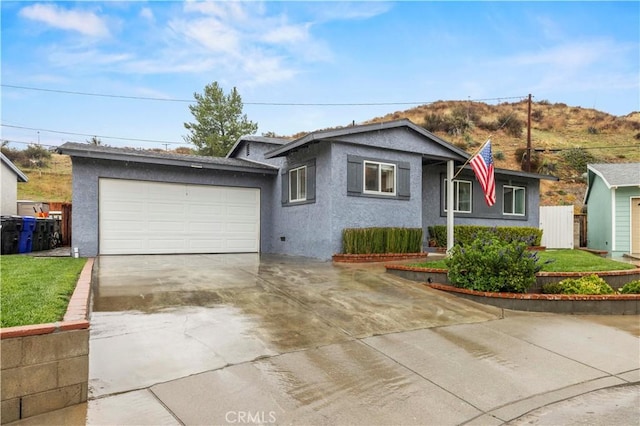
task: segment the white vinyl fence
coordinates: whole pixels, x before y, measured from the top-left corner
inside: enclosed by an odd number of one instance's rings
[[[558,248],[574,249],[574,208],[571,204],[570,206],[540,206],[539,227],[543,232],[541,245],[550,248]]]

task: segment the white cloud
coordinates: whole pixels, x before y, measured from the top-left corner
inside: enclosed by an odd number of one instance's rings
[[[310,26],[309,22],[304,24],[296,25],[290,25],[286,24],[269,29],[261,38],[268,43],[278,44],[283,43],[290,44],[304,42],[309,40],[309,30]]]
[[[362,20],[369,19],[387,12],[393,7],[392,3],[381,1],[365,1],[339,2],[326,2],[310,3],[310,7],[315,7],[316,20],[321,21],[350,20]]]
[[[110,35],[109,29],[104,21],[93,12],[74,10],[68,10],[61,8],[54,4],[34,4],[20,9],[20,15],[28,19],[45,23],[52,27],[60,29],[79,32],[81,34],[93,37],[106,37]]]
[[[148,21],[153,22],[155,21],[155,17],[152,10],[147,7],[145,7],[140,10],[139,16],[143,18]]]

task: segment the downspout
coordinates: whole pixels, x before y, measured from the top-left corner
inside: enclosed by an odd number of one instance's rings
[[[446,189],[447,193],[447,253],[449,253],[452,248],[454,244],[454,185],[453,181],[454,177],[454,160],[447,160],[447,185]]]

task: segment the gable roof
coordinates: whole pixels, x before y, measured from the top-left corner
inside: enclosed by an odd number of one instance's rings
[[[242,142],[256,142],[278,146],[291,142],[291,139],[281,138],[276,138],[253,135],[244,135],[246,136],[241,136],[230,150],[226,156],[227,159],[233,157],[239,148]]]
[[[640,186],[640,163],[620,163],[616,164],[588,164],[587,167],[588,171],[602,178],[607,187],[610,188],[632,186]]]
[[[608,189],[615,189],[621,187],[640,187],[640,163],[601,163],[597,164],[587,164],[588,187],[585,196],[585,203],[587,203],[596,175],[600,178]]]
[[[59,153],[75,157],[134,162],[141,163],[167,165],[183,167],[198,168],[245,172],[277,174],[278,167],[246,161],[242,159],[175,154],[175,153],[111,147],[82,143],[67,142],[57,149]]]
[[[19,182],[28,182],[28,177],[16,166],[10,161],[8,157],[7,157],[2,153],[0,153],[0,157],[2,162],[3,163],[9,167],[16,175]]]
[[[267,153],[266,158],[272,158],[285,155],[292,151],[297,150],[309,144],[325,140],[330,140],[346,136],[393,129],[405,127],[410,129],[450,151],[452,159],[463,161],[469,158],[469,154],[462,150],[447,142],[421,127],[416,125],[408,119],[401,119],[392,121],[352,126],[335,129],[315,131],[282,146]]]
[[[333,140],[347,136],[400,128],[408,128],[433,142],[451,153],[449,159],[465,162],[472,156],[467,152],[442,139],[420,126],[418,126],[408,119],[398,120],[346,127],[337,129],[323,130],[313,132],[293,141],[291,141],[269,152],[264,157],[271,158],[282,156],[313,143],[325,140]],[[537,179],[558,180],[558,178],[553,176],[534,173],[495,168],[495,172],[499,174]],[[468,163],[465,168],[470,169]]]

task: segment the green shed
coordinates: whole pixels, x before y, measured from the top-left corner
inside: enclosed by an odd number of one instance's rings
[[[584,203],[587,207],[587,247],[591,249],[608,251],[614,257],[632,253],[640,256],[640,163],[620,163],[618,164],[591,164],[587,165],[588,173],[588,185]]]

